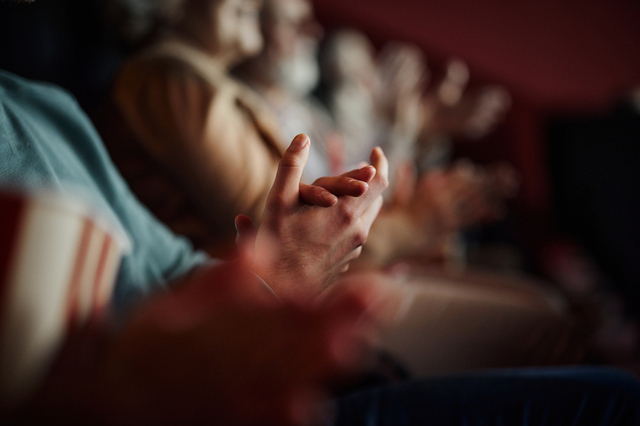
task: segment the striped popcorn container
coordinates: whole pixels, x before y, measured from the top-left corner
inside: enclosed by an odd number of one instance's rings
[[[103,313],[111,297],[122,255],[130,246],[123,232],[99,216],[87,205],[69,197],[45,193],[25,194],[0,190],[0,401],[9,404],[17,402],[29,394],[43,377],[67,331]]]

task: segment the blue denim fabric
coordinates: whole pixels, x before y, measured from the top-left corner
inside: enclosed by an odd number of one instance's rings
[[[465,426],[498,425],[510,426],[525,425],[529,426],[540,425],[640,425],[640,382],[628,373],[612,369],[583,367],[568,368],[500,370],[430,378],[364,390],[335,400],[334,426],[350,425],[375,426],[389,425],[400,426],[410,425]]]

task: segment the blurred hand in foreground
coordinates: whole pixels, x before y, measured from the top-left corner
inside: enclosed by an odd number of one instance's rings
[[[85,332],[75,334],[65,346],[57,363],[41,390],[16,419],[22,422],[54,421],[69,424],[110,424],[163,425],[167,424],[284,425],[306,424],[317,413],[328,386],[360,365],[366,350],[362,336],[371,332],[376,315],[372,308],[380,298],[374,285],[347,285],[309,304],[282,303],[264,291],[263,283],[252,273],[246,261],[242,260],[203,268],[170,292],[153,297],[142,305],[115,336],[98,338]]]

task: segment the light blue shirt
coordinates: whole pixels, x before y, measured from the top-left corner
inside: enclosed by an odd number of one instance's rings
[[[121,226],[132,242],[132,250],[124,257],[117,279],[114,301],[117,310],[122,310],[146,294],[165,286],[167,282],[180,276],[209,259],[203,253],[194,252],[188,240],[176,236],[162,224],[135,198],[111,161],[101,139],[88,118],[69,94],[49,84],[31,82],[0,70],[0,186],[63,191],[73,188],[87,195],[94,206]]]

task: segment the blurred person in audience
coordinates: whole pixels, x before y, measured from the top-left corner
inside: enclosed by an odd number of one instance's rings
[[[242,65],[236,73],[261,94],[272,108],[285,134],[293,133],[297,127],[316,135],[314,146],[322,147],[309,157],[317,156],[315,163],[325,164],[325,170],[331,167],[330,155],[342,151],[330,118],[311,94],[320,77],[317,49],[323,31],[314,19],[311,3],[305,0],[267,0],[262,11],[262,24],[265,46],[261,53]],[[419,101],[421,90],[418,86],[423,74],[421,59],[414,48],[396,46],[389,48],[386,54],[384,79],[388,90],[382,90],[382,79],[372,57],[361,53],[360,48],[343,47],[335,62],[337,67],[344,65],[342,81],[348,77],[353,84],[345,83],[344,100],[351,103],[333,115],[339,120],[337,128],[344,137],[345,152],[354,147],[368,149],[376,142],[395,153],[398,161],[407,159],[407,152],[402,158],[398,153],[404,149],[410,151],[411,137],[405,127],[388,123],[395,118],[401,121],[397,110],[406,109],[407,98],[414,94]],[[402,255],[411,254],[416,247],[408,246],[397,229],[389,232],[380,232],[381,239],[372,234],[371,239],[378,241],[387,248],[388,256],[369,256],[369,262],[375,266],[384,266]],[[345,157],[336,161],[339,165],[357,164],[363,157],[350,151]],[[351,43],[360,43],[368,48],[368,41],[358,33],[348,32],[344,36]],[[425,250],[439,239],[432,233],[424,232],[425,238],[420,240]],[[385,112],[374,110],[383,103],[378,98],[385,95],[385,105],[394,105],[398,108],[385,108]],[[380,227],[388,229],[389,221],[385,220],[385,226]],[[404,130],[406,137],[400,137]]]
[[[459,232],[468,227],[500,219],[504,213],[503,197],[515,195],[501,193],[500,174],[466,162],[457,163],[448,170],[435,170],[419,178],[413,169],[414,145],[423,124],[419,120],[427,114],[421,108],[427,73],[421,53],[414,47],[397,43],[389,43],[378,58],[365,36],[353,30],[343,30],[331,36],[324,57],[332,59],[332,67],[325,63],[325,80],[338,81],[340,88],[336,102],[341,108],[334,116],[339,123],[337,127],[346,133],[346,149],[367,150],[376,142],[382,144],[399,167],[392,193],[373,226],[360,258],[353,265],[376,269],[403,260],[419,259],[418,268],[402,269],[413,283],[420,282],[420,293],[429,294],[435,306],[439,301],[451,307],[465,303],[470,283],[488,282],[472,274],[449,279],[447,290],[453,295],[451,299],[441,298],[434,282],[444,274],[424,273],[425,260],[459,259]],[[315,146],[324,146],[323,153],[311,151],[310,156],[321,156],[316,163],[327,163],[329,153],[335,155],[337,146],[331,138],[331,123],[310,92],[319,81],[317,47],[323,34],[314,17],[311,3],[306,0],[267,0],[262,11],[262,31],[265,42],[262,52],[236,69],[235,73],[263,96],[274,112],[285,134],[294,134],[297,128],[315,135]],[[436,337],[432,330],[419,330],[417,324],[405,323],[396,330],[412,329],[414,334],[422,333],[431,348],[424,358],[436,359],[441,355],[457,351]],[[437,320],[438,328],[456,337],[466,322],[452,308]],[[464,368],[474,364],[468,357],[458,357],[459,363],[432,361],[428,370]],[[504,307],[516,302],[531,287],[506,284],[503,288],[512,291],[502,302]],[[421,318],[423,328],[433,323],[422,310],[432,309],[427,303],[413,304],[408,317]],[[479,290],[488,301],[502,297],[500,291],[490,284],[487,289]],[[470,353],[488,353],[501,344],[495,340]],[[482,328],[478,335],[489,336],[498,326]],[[534,327],[549,337],[555,334],[542,332],[546,327],[542,319]],[[401,356],[412,349],[394,347],[392,352]],[[362,155],[351,153],[347,164],[358,162]],[[509,320],[526,329],[524,317]],[[494,277],[495,282],[509,282],[503,277]],[[485,306],[483,301],[474,301],[474,307]],[[511,341],[510,347],[519,347],[519,342]],[[554,359],[560,363],[564,355]]]
[[[331,118],[326,110],[311,94],[319,82],[320,72],[317,56],[319,44],[323,34],[323,29],[314,19],[310,3],[296,0],[290,1],[265,1],[261,13],[261,23],[264,46],[258,55],[241,64],[233,72],[262,96],[274,113],[283,134],[287,138],[298,133],[295,129],[304,129],[314,142],[305,174],[306,179],[315,179],[331,172],[338,173],[344,172],[341,158],[335,157],[335,153],[340,151],[342,142],[341,136],[335,129]]]
[[[262,45],[257,19],[259,2],[205,2],[187,1],[179,6],[179,11],[160,9],[159,28],[152,44],[125,64],[115,84],[114,95],[116,106],[135,138],[109,137],[111,125],[105,125],[109,148],[135,191],[152,210],[175,231],[188,236],[199,246],[213,253],[225,252],[233,236],[232,218],[236,213],[245,212],[255,221],[259,220],[276,162],[283,149],[280,126],[266,104],[249,89],[228,74],[229,69],[243,59],[257,53]],[[324,141],[338,139],[328,129],[320,113],[313,112],[316,125],[307,131],[319,134],[313,145],[326,152]],[[313,176],[330,168],[317,161],[312,161]],[[294,61],[294,65],[287,64],[279,69],[311,68],[295,65],[303,61]],[[296,85],[305,86],[304,78],[298,78]],[[225,182],[222,190],[211,182]],[[355,182],[354,193],[361,191],[361,185]]]
[[[188,1],[181,4],[174,21],[161,25],[151,44],[126,63],[115,85],[115,101],[135,138],[109,138],[109,147],[118,159],[113,144],[128,142],[120,148],[121,155],[131,157],[137,149],[141,159],[121,168],[134,188],[142,186],[141,197],[146,202],[153,196],[163,206],[160,216],[177,232],[182,232],[199,243],[211,253],[217,253],[223,239],[234,236],[233,215],[246,212],[259,218],[264,204],[268,188],[266,184],[283,147],[277,142],[278,122],[260,96],[228,74],[228,68],[257,51],[262,39],[257,14],[260,4],[250,0]],[[452,226],[461,226],[487,214],[480,199],[468,200],[464,208],[444,209],[434,203],[458,203],[458,198],[469,198],[464,187],[470,179],[457,181],[446,176],[417,186],[413,173],[405,173],[402,196],[397,196],[375,223],[363,248],[361,267],[379,268],[416,253],[432,256],[442,251],[444,237],[452,232]],[[288,56],[318,39],[320,33],[314,26],[309,2],[293,0],[288,2],[269,2],[263,24],[273,32],[265,38],[269,42],[255,64],[266,72],[254,85],[274,94],[272,103],[301,96],[281,86],[284,76],[276,86],[273,75],[288,74],[282,70],[291,67],[305,69],[311,66],[288,65],[308,62]],[[565,358],[567,344],[559,337],[571,326],[566,320],[563,301],[557,294],[526,284],[522,286],[488,286],[474,303],[485,307],[488,300],[498,300],[504,314],[521,327],[522,335],[540,333],[559,345],[556,351],[541,350],[543,362],[555,362]],[[322,177],[314,182],[334,192],[353,197],[367,190],[367,168],[342,175],[344,187],[332,188],[333,182]],[[529,316],[510,316],[512,300],[520,300],[526,294],[540,319],[532,328]],[[531,348],[524,338],[512,345],[523,359],[529,359]],[[459,325],[457,321],[442,321],[440,325],[454,336]],[[452,285],[460,300],[467,299],[467,289]],[[301,29],[302,44],[296,45],[290,34]],[[311,86],[301,77],[295,77],[298,89]],[[379,275],[391,285],[403,278]],[[436,196],[442,189],[453,195],[450,199]],[[283,12],[287,18],[280,21],[270,14]],[[183,222],[200,225],[185,232]],[[469,357],[464,357],[458,367],[463,368]],[[487,344],[483,351],[490,352],[494,346]],[[419,312],[420,306],[413,306],[411,312]],[[399,294],[409,290],[397,288]],[[436,344],[433,351],[442,350]]]
[[[357,153],[355,157],[346,160],[346,164],[358,161],[366,155],[367,147],[381,144],[387,153],[397,145],[406,147],[400,151],[399,159],[417,159],[418,165],[425,161],[429,164],[446,165],[450,159],[451,137],[478,139],[489,133],[502,121],[510,103],[510,98],[505,89],[497,86],[487,86],[473,93],[465,90],[470,77],[468,68],[462,60],[454,59],[447,64],[445,77],[427,91],[430,75],[425,58],[416,47],[397,42],[387,43],[379,54],[365,35],[355,30],[340,30],[331,34],[325,43],[320,56],[323,79],[321,95],[336,121],[337,127],[344,133],[349,153]],[[429,167],[420,167],[421,172]]]
[[[466,192],[477,199],[481,199],[489,210],[479,216],[479,220],[467,222],[466,226],[456,229],[463,232],[467,227],[476,230],[483,225],[488,225],[506,218],[506,201],[516,197],[520,184],[518,172],[508,162],[496,162],[484,165],[473,164],[465,158],[453,162],[454,139],[457,143],[467,143],[476,141],[492,132],[498,124],[502,122],[510,106],[510,97],[507,91],[501,87],[488,85],[472,90],[467,90],[470,74],[467,65],[459,59],[451,59],[446,65],[444,77],[428,91],[423,98],[424,116],[424,125],[417,139],[416,146],[416,164],[421,174],[433,174],[450,173],[459,181],[467,181]],[[447,246],[450,257],[458,264],[466,263],[469,255],[476,257],[483,256],[491,264],[509,269],[519,268],[517,249],[505,246],[494,255],[490,248],[482,255],[483,247],[474,243],[472,234],[456,232]],[[453,206],[464,210],[464,205],[469,203],[470,199],[460,198]],[[511,261],[504,262],[505,249],[509,250]],[[468,249],[474,245],[473,253]]]
[[[180,2],[160,1],[139,18],[131,13],[137,2],[124,2],[130,18],[138,25],[148,18],[152,27],[147,29],[150,44],[124,64],[115,84],[114,97],[117,110],[127,124],[134,138],[129,137],[126,145],[118,149],[119,136],[106,137],[110,150],[123,153],[115,156],[117,163],[130,162],[134,152],[138,152],[140,159],[130,167],[122,167],[123,173],[143,202],[176,232],[186,235],[200,247],[212,252],[225,253],[232,247],[235,231],[232,226],[234,216],[241,212],[248,215],[255,223],[260,220],[277,164],[283,150],[277,123],[260,97],[230,75],[229,69],[248,56],[255,54],[263,47],[258,25],[260,1],[207,1],[189,0]],[[159,183],[157,176],[165,176]]]
[[[423,55],[416,47],[396,42],[388,43],[379,56],[366,36],[354,30],[340,30],[330,35],[323,47],[321,59],[323,82],[321,95],[345,140],[345,165],[360,162],[367,147],[381,145],[388,152],[393,176],[401,163],[414,158],[416,139],[423,125],[422,94],[428,79],[428,72]]]
[[[424,258],[458,256],[455,252],[458,245],[457,233],[463,228],[499,219],[504,213],[503,199],[514,196],[518,186],[513,169],[506,165],[491,166],[488,170],[465,161],[450,167],[443,165],[434,175],[418,177],[411,169],[416,157],[419,138],[431,129],[442,137],[444,131],[453,131],[453,119],[441,117],[452,110],[441,107],[435,100],[440,98],[423,95],[429,75],[424,58],[416,47],[399,43],[388,43],[377,57],[373,46],[364,35],[354,30],[342,30],[332,34],[325,44],[322,56],[324,98],[334,118],[336,127],[344,137],[344,149],[335,143],[325,151],[336,156],[343,154],[342,164],[355,164],[363,159],[364,152],[377,144],[383,146],[390,159],[392,194],[397,190],[404,193],[387,206],[374,228],[362,259],[375,266],[386,265],[404,257],[421,254]],[[314,19],[310,2],[300,0],[272,0],[266,2],[262,20],[265,46],[261,54],[241,66],[240,75],[261,93],[274,109],[283,128],[290,128],[292,122],[300,129],[314,129],[317,118],[324,116],[309,93],[317,81],[318,64],[315,52],[321,33]],[[468,69],[458,61],[458,66],[440,86],[438,92],[451,106],[461,100],[463,87],[452,82],[466,78],[459,75]],[[330,139],[319,134],[319,145],[328,146]],[[406,194],[407,188],[417,189],[411,194]]]
[[[124,174],[143,201],[176,232],[186,235],[199,246],[213,253],[228,253],[233,237],[232,216],[246,212],[255,222],[259,220],[279,156],[283,148],[280,125],[266,103],[250,89],[229,75],[228,70],[241,61],[259,52],[263,45],[258,23],[260,3],[248,0],[235,2],[209,1],[188,1],[175,5],[169,2],[157,12],[155,34],[150,45],[125,64],[115,84],[115,103],[134,137],[107,136],[107,142]],[[272,104],[285,105],[284,99],[301,99],[301,92],[309,90],[317,73],[309,57],[321,31],[314,22],[310,3],[298,0],[268,2],[262,25],[269,30],[266,47],[255,62],[255,67],[264,70],[253,82]],[[422,92],[416,89],[423,76],[421,60],[413,48],[394,48],[387,54],[386,78],[394,89],[386,92],[389,113],[401,122],[413,121],[398,117],[406,98]],[[305,115],[315,117],[307,131],[318,134],[312,145],[320,147],[312,154],[314,175],[330,168],[318,166],[317,152],[326,151],[327,143],[337,145],[335,134],[317,108],[313,107]],[[392,152],[409,151],[411,143],[400,142],[398,136],[386,144]],[[440,239],[430,234],[438,229],[433,225],[416,244],[431,246]],[[385,257],[370,257],[379,265],[385,265],[399,256],[390,251]],[[280,110],[284,115],[302,117],[305,113],[294,105]],[[404,140],[409,141],[410,126],[392,125],[396,134],[405,134]],[[298,122],[294,118],[285,128],[289,134]],[[467,214],[482,211],[477,209],[457,209]],[[355,181],[354,194],[362,190],[362,185]],[[414,218],[410,225],[425,227]],[[285,80],[290,82],[283,91]]]
[[[258,20],[261,1],[205,1],[190,0],[178,3],[167,1],[152,5],[145,16],[150,15],[156,27],[148,29],[151,44],[125,63],[114,85],[115,117],[100,126],[117,163],[134,190],[146,205],[176,232],[188,236],[197,246],[213,254],[225,255],[232,251],[234,235],[233,218],[238,213],[247,214],[255,223],[261,219],[270,185],[275,175],[277,163],[285,148],[277,120],[261,97],[229,74],[229,70],[240,61],[258,52],[262,46]],[[366,190],[367,183],[357,178],[368,172],[362,169],[349,176],[353,178],[343,190],[345,195],[357,196]],[[144,29],[146,22],[134,14],[136,2],[125,2],[130,17]],[[115,133],[122,119],[128,125],[124,135]]]
[[[355,219],[376,211],[385,182],[387,163],[378,149],[371,156],[377,175],[370,180],[366,192],[358,197],[337,197],[332,206],[304,204],[301,199],[319,194],[299,182],[309,149],[308,137],[297,137],[282,156],[261,227],[255,232],[245,216],[237,219],[241,257],[234,263],[216,263],[164,228],[133,196],[115,168],[89,120],[70,96],[51,85],[31,82],[0,71],[0,183],[30,189],[78,187],[93,195],[98,209],[118,220],[133,242],[133,251],[124,258],[117,281],[116,304],[130,309],[117,329],[100,322],[71,334],[50,373],[36,393],[19,407],[2,406],[0,422],[14,424],[64,423],[69,424],[199,424],[211,422],[232,425],[261,424],[308,424],[319,421],[329,424],[395,424],[399,421],[458,425],[463,418],[481,422],[503,421],[512,424],[540,417],[552,422],[576,424],[581,418],[605,424],[640,424],[640,383],[625,373],[601,369],[547,370],[490,373],[410,382],[392,387],[385,386],[336,397],[330,405],[320,405],[330,382],[355,367],[367,323],[377,317],[375,279],[359,278],[309,303],[308,296],[318,292],[317,273],[330,278],[357,254],[352,233],[365,224]],[[351,224],[329,233],[326,228],[335,213],[344,217],[347,209]],[[310,234],[325,240],[327,244],[312,243]],[[311,243],[314,255],[304,256]],[[308,265],[317,263],[319,269],[311,272]],[[269,287],[282,297],[275,298]],[[316,235],[318,224],[324,229]]]
[[[473,91],[467,90],[470,74],[467,65],[459,59],[452,59],[447,63],[444,76],[424,97],[425,123],[418,138],[417,161],[420,170],[427,170],[445,166],[450,162],[453,144],[452,139],[463,140],[477,140],[492,132],[503,120],[511,102],[509,93],[503,87],[488,85]]]

